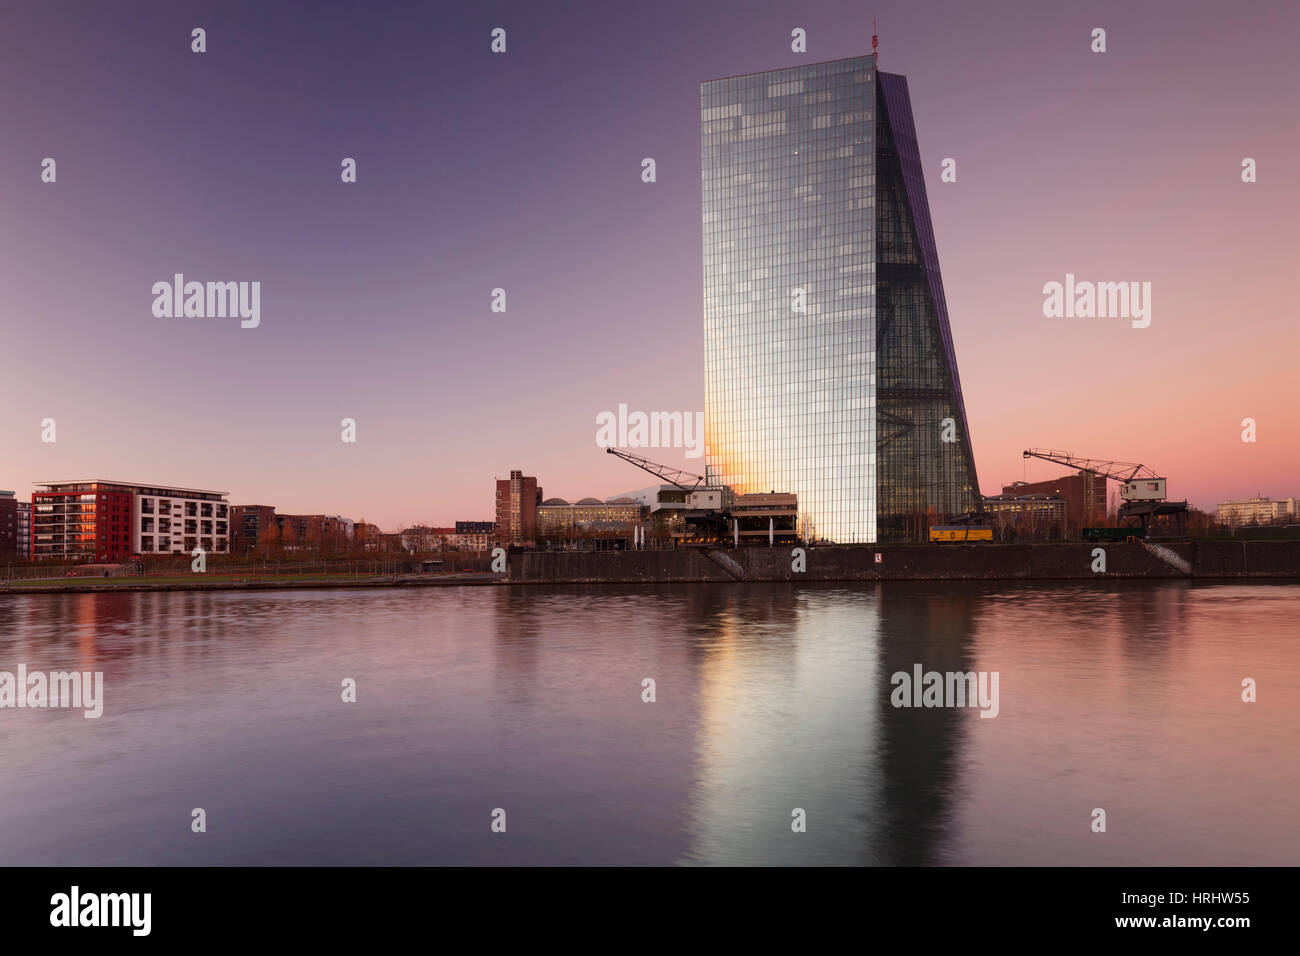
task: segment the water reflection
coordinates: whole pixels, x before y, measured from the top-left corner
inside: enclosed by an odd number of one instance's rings
[[[919,584],[896,588],[876,587],[881,622],[880,656],[882,677],[875,702],[880,728],[879,775],[882,782],[879,814],[885,823],[880,852],[881,862],[899,865],[933,864],[944,861],[944,837],[950,826],[950,804],[957,791],[956,781],[965,728],[969,726],[969,712],[945,708],[896,708],[891,705],[889,687],[882,687],[896,671],[911,674],[916,663],[925,671],[965,673],[976,669],[974,638],[985,595],[981,588],[954,588],[944,585]]]
[[[1300,820],[1295,804],[1299,587],[1123,583],[1108,587],[932,583],[810,587],[779,585],[423,589],[383,591],[131,593],[0,597],[0,670],[104,670],[105,717],[53,710],[0,710],[0,863],[530,863],[681,864],[1208,863],[1295,862]],[[988,721],[972,709],[892,707],[889,676],[918,664],[930,672],[999,671],[1000,715]],[[187,831],[190,808],[204,805],[221,839],[200,839]],[[1089,833],[1088,811],[1106,805],[1116,840]],[[1264,688],[1258,705],[1239,702],[1241,675]],[[490,833],[491,810],[507,810],[507,834]],[[342,678],[358,681],[358,703],[340,701]],[[795,811],[806,815],[806,833],[791,830]],[[642,700],[644,680],[654,680],[655,702]]]

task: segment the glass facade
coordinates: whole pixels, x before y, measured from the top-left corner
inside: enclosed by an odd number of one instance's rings
[[[877,136],[877,357],[876,403],[878,420],[877,473],[878,540],[924,540],[931,524],[941,524],[947,516],[980,511],[973,460],[906,80],[903,76],[879,73]]]
[[[978,510],[973,465],[905,78],[876,72],[873,56],[867,56],[706,82],[701,89],[707,467],[710,480],[744,492],[792,492],[798,495],[802,532],[844,544],[925,538],[927,527],[948,515]]]
[[[875,68],[870,56],[705,82],[701,88],[707,466],[709,479],[743,492],[794,492],[813,536],[837,541],[872,541],[875,536],[875,424],[872,378],[875,372],[874,285]]]

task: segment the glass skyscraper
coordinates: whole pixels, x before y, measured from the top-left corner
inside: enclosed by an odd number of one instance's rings
[[[841,544],[922,538],[927,524],[979,508],[975,473],[905,77],[878,72],[872,55],[703,82],[701,89],[707,476],[741,492],[795,492],[807,534]]]

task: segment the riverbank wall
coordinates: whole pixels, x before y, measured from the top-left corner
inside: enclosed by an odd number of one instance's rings
[[[600,583],[666,583],[758,581],[1007,580],[1093,580],[1101,578],[1174,579],[1195,578],[1300,579],[1300,541],[1213,541],[1163,542],[1157,550],[1140,543],[931,544],[715,549],[687,547],[672,551],[614,552],[513,552],[509,557],[506,582],[513,584]],[[1105,570],[1096,570],[1103,556]]]
[[[387,575],[360,578],[244,579],[234,576],[155,581],[142,577],[25,582],[15,581],[0,587],[0,595],[11,594],[158,591],[358,589],[513,584],[621,584],[765,582],[816,582],[942,580],[1050,580],[1151,579],[1300,580],[1300,540],[1207,540],[1163,543],[1156,547],[1138,543],[932,544],[720,549],[687,547],[672,551],[616,552],[516,552],[509,554],[506,573]],[[1104,554],[1104,570],[1097,569]]]

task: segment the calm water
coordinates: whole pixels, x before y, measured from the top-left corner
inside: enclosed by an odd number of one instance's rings
[[[0,670],[103,670],[104,717],[92,721],[71,710],[0,710],[0,864],[1294,864],[1300,861],[1300,586],[1194,586],[1181,582],[1104,587],[934,584],[834,587],[708,585],[631,589],[487,587],[377,591],[0,596]],[[918,663],[937,671],[999,671],[999,716],[985,720],[973,709],[893,708],[889,675]],[[1241,703],[1241,678],[1257,680],[1258,703]],[[208,833],[189,831],[193,807],[207,810]],[[1094,807],[1107,810],[1107,833],[1090,832]],[[493,808],[506,810],[507,833],[490,832]],[[794,807],[807,811],[807,833],[790,831]],[[340,700],[345,677],[358,681],[357,703]],[[657,701],[641,702],[642,678],[655,679]]]

